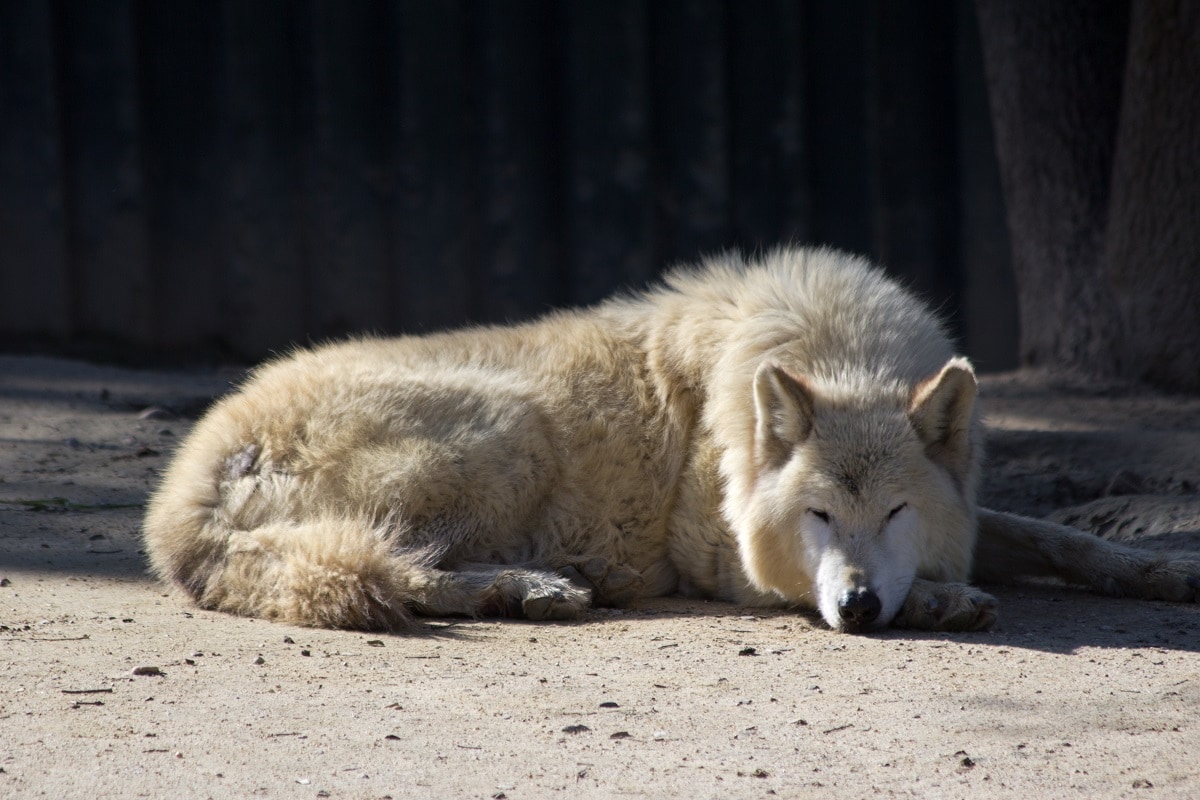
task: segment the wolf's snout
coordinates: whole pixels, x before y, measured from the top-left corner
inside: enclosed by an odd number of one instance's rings
[[[869,589],[861,588],[849,589],[842,593],[838,599],[838,613],[845,626],[849,630],[857,630],[870,624],[878,617],[882,609],[882,604],[877,594]]]

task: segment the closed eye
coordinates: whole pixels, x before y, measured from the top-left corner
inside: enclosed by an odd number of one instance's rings
[[[822,510],[811,508],[807,511],[824,523],[828,524],[830,521],[830,517],[828,513]]]
[[[890,511],[887,517],[888,521],[893,520],[896,516],[898,514],[907,507],[907,503],[901,503]]]

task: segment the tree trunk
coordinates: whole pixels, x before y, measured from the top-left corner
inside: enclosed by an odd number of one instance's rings
[[[1200,392],[1200,99],[1200,2],[1156,0],[1134,3],[1120,123],[1117,132],[1108,228],[1101,274],[1117,302],[1122,339],[1113,355],[1120,374],[1171,390]]]
[[[1036,4],[1013,0],[976,0],[1018,291],[1021,363],[1145,381],[1166,390],[1200,392],[1200,175],[1200,0],[1099,0],[1045,0]]]
[[[1129,3],[1121,0],[1044,0],[1033,4],[1022,0],[976,0],[1001,176],[1010,234],[1020,321],[1020,357],[1023,365],[1107,369],[1113,345],[1109,338],[1117,313],[1112,291],[1097,281],[1097,269],[1102,256],[1120,100]]]

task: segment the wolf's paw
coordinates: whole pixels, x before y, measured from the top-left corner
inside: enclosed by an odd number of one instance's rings
[[[926,630],[953,631],[979,631],[991,628],[997,620],[997,602],[994,597],[970,585],[961,583],[941,583],[917,579],[893,623],[898,627]]]
[[[1200,602],[1200,559],[1165,555],[1151,555],[1142,563],[1124,565],[1110,574],[1097,576],[1094,586],[1097,591],[1110,596],[1127,597],[1175,602]]]
[[[572,584],[569,580],[557,578],[528,589],[521,600],[522,613],[528,619],[538,621],[576,619],[590,605],[591,591]]]
[[[559,570],[560,574],[578,587],[591,590],[594,604],[600,606],[620,607],[629,604],[641,594],[644,582],[641,574],[625,565],[611,563],[604,558],[596,557],[586,561],[566,566]]]
[[[475,616],[525,617],[531,620],[561,620],[577,618],[591,603],[591,590],[576,585],[563,577],[539,570],[506,569],[482,573],[489,582],[477,595],[480,599],[471,613]]]

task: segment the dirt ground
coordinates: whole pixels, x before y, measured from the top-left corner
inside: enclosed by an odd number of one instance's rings
[[[1200,795],[1200,607],[1103,598],[1052,585],[996,587],[1002,618],[995,630],[977,634],[836,634],[814,617],[670,599],[560,625],[507,621],[431,621],[426,635],[399,637],[305,629],[205,612],[146,575],[138,536],[142,504],[172,449],[204,406],[238,377],[237,371],[139,372],[52,359],[0,357],[0,797],[538,798],[543,797],[1088,797],[1182,798]],[[983,393],[994,433],[984,499],[992,507],[1043,515],[1151,545],[1200,550],[1200,401],[1026,374],[986,378]]]

